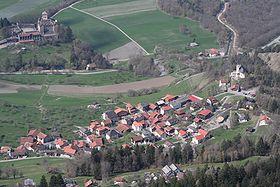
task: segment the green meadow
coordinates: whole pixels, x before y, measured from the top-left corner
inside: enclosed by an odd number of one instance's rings
[[[91,16],[70,8],[57,15],[55,18],[59,20],[59,22],[65,25],[70,26],[74,33],[76,37],[84,41],[89,43],[95,49],[102,52],[107,52],[112,50],[123,45],[124,45],[130,41],[120,32],[115,28],[106,23],[103,22]]]

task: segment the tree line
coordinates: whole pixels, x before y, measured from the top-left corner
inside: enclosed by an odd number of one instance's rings
[[[231,186],[249,187],[264,186],[275,186],[275,187],[280,185],[280,175],[279,171],[280,167],[280,160],[279,156],[275,156],[268,159],[261,160],[257,161],[252,161],[248,162],[245,166],[235,166],[225,163],[222,168],[218,167],[208,167],[207,165],[201,169],[199,168],[193,173],[188,172],[181,181],[175,178],[168,182],[166,182],[164,178],[153,182],[150,187],[202,187]]]

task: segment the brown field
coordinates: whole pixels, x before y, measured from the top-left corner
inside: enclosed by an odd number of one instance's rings
[[[0,94],[13,93],[17,93],[19,89],[20,90],[40,90],[41,88],[42,87],[38,85],[38,86],[23,85],[19,84],[0,82]]]
[[[175,80],[175,78],[171,76],[166,76],[162,77],[146,80],[129,83],[126,83],[111,85],[95,87],[91,86],[85,86],[65,85],[50,85],[49,88],[48,92],[49,94],[58,95],[81,95],[98,94],[105,93],[103,94],[120,93],[124,93],[129,91],[130,90],[139,90],[144,89],[157,88],[169,85],[171,82]]]

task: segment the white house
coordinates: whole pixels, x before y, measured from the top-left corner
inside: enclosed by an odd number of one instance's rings
[[[242,65],[238,64],[236,66],[236,70],[232,72],[231,71],[230,77],[236,80],[240,79],[244,79],[245,77],[245,70]]]

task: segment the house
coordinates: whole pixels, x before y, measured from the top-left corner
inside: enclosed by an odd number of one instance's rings
[[[98,184],[95,180],[91,179],[87,180],[84,184],[84,187],[94,187],[98,186]]]
[[[119,119],[119,117],[114,111],[110,110],[108,111],[107,111],[102,114],[102,118],[105,120],[106,120],[110,119],[112,122],[113,123],[117,122]]]
[[[157,127],[156,127],[154,132],[153,132],[155,136],[162,139],[166,138],[166,134],[161,128]]]
[[[130,126],[129,126],[125,124],[120,124],[122,123],[118,124],[116,128],[115,129],[118,133],[123,134],[127,132],[130,132],[131,130]]]
[[[36,185],[36,184],[33,179],[25,179],[23,183],[23,187],[35,187]]]
[[[166,121],[166,125],[170,126],[175,125],[178,123],[178,119],[174,118],[171,118]]]
[[[114,185],[120,185],[118,186],[122,185],[126,183],[125,179],[124,179],[120,176],[116,176],[114,180]]]
[[[142,112],[146,112],[150,110],[149,105],[150,104],[144,103],[140,103],[138,104],[137,104],[136,108]]]
[[[216,119],[217,124],[218,123],[222,123],[228,119],[229,115],[227,112],[223,112],[225,113],[221,113]]]
[[[11,147],[7,146],[1,146],[0,150],[0,154],[5,154],[10,152],[11,151]]]
[[[175,177],[175,176],[171,168],[167,165],[163,167],[162,170],[163,176],[170,178],[168,177]]]
[[[166,103],[170,103],[172,101],[177,99],[178,97],[179,96],[170,95],[168,94],[164,97],[160,99],[162,100]]]
[[[81,149],[86,147],[86,142],[82,140],[74,140],[73,142],[73,146],[75,146]]]
[[[238,121],[239,123],[243,123],[248,122],[249,118],[247,117],[249,116],[244,113],[237,113],[238,117]]]
[[[204,120],[209,119],[212,115],[212,111],[208,109],[203,109],[205,110],[201,110],[197,115],[197,117]]]
[[[145,126],[145,122],[143,121],[139,121],[141,122],[134,121],[132,125],[132,129],[135,131],[142,131],[142,130]]]
[[[195,47],[199,46],[199,44],[195,42],[192,42],[188,45],[191,47]]]
[[[233,91],[235,91],[240,92],[241,90],[240,86],[238,85],[240,84],[234,84],[229,88]]]
[[[27,148],[26,150],[25,146],[21,145],[15,149],[14,152],[11,153],[11,156],[14,158],[21,158],[25,156],[26,156],[27,152]]]
[[[101,138],[97,138],[93,140],[92,143],[89,144],[89,147],[95,149],[99,150],[104,146],[103,141],[103,139]]]
[[[40,133],[40,131],[36,129],[33,129],[29,131],[27,136],[33,137],[33,139],[36,139],[38,134]]]
[[[25,145],[25,143],[33,143],[34,141],[34,139],[30,136],[28,137],[20,137],[19,139],[20,145]]]
[[[160,107],[164,106],[165,105],[165,101],[161,100],[160,100],[156,102],[156,105]]]
[[[203,98],[193,95],[189,95],[187,98],[187,100],[188,102],[197,103],[203,100],[201,99]]]
[[[92,120],[91,121],[88,128],[91,133],[94,133],[96,130],[100,125],[98,121]]]
[[[208,134],[208,132],[203,129],[198,129],[198,131],[197,135],[193,137],[192,142],[194,144],[198,144],[204,141],[206,138]]]
[[[104,119],[101,123],[102,126],[108,126],[106,127],[112,126],[112,121],[109,119],[105,120]]]
[[[144,138],[140,135],[135,135],[137,136],[133,136],[131,139],[131,143],[134,145],[138,144],[142,144],[144,142]]]
[[[158,110],[159,107],[157,107],[159,106],[152,103],[150,103],[149,106],[150,110],[154,110],[152,111]]]
[[[87,71],[91,70],[95,70],[97,67],[95,63],[90,63],[92,64],[87,64],[86,69]]]
[[[96,130],[96,134],[99,136],[102,136],[106,134],[110,129],[111,128],[104,126],[100,126],[102,127],[98,127]]]
[[[220,55],[219,52],[219,50],[215,48],[211,48],[209,51],[209,57],[215,57]]]
[[[260,114],[259,121],[259,126],[263,126],[268,125],[270,124],[271,120],[267,115],[262,114],[261,116]]]
[[[178,136],[182,138],[184,138],[189,134],[184,130],[182,129],[178,131]]]
[[[219,104],[219,100],[215,97],[213,96],[209,96],[206,101],[209,105],[213,106],[217,106]]]
[[[128,115],[128,111],[126,109],[120,108],[118,108],[113,111],[120,117],[122,117]]]
[[[135,108],[132,104],[128,103],[126,104],[126,108],[130,114],[133,114],[137,112],[136,106]]]
[[[177,110],[174,112],[177,117],[181,117],[185,115],[186,113],[184,109],[181,109]]]
[[[160,114],[164,115],[166,113],[173,110],[171,106],[169,105],[165,106],[163,106],[160,110]]]
[[[201,123],[202,121],[199,117],[195,117],[193,120],[194,123],[197,124]]]
[[[240,79],[244,79],[245,77],[245,75],[246,71],[242,65],[238,64],[237,63],[235,71],[231,72],[230,76],[231,78],[236,80]]]
[[[56,138],[58,139],[55,139],[54,143],[57,149],[61,149],[65,146],[67,145],[67,141],[61,138]]]
[[[187,98],[183,96],[184,97],[179,97],[179,98],[175,100],[170,102],[170,106],[175,110],[176,110],[184,106],[188,101],[188,99]]]
[[[108,140],[112,140],[117,139],[122,136],[121,135],[121,134],[116,131],[116,130],[113,129],[111,130],[110,131],[106,133],[106,139]]]
[[[226,92],[228,89],[230,85],[230,81],[226,79],[222,79],[219,81],[219,85],[220,89]]]
[[[70,156],[74,156],[77,152],[77,150],[73,148],[75,147],[71,144],[69,144],[69,145],[64,147],[63,150],[66,155]]]
[[[120,123],[122,123],[128,125],[132,125],[133,121],[133,119],[129,117],[127,117],[122,119],[121,119]]]
[[[37,141],[42,143],[43,144],[47,142],[48,140],[47,136],[48,137],[46,134],[45,134],[41,132],[39,132],[37,136]]]
[[[177,174],[181,173],[181,171],[176,165],[172,163],[172,164],[168,166],[169,165],[164,166],[162,169],[163,176],[166,178],[174,177],[178,175]]]
[[[176,147],[175,146],[172,142],[168,141],[166,141],[163,145],[164,147],[168,149],[172,149]]]
[[[169,136],[172,136],[174,134],[175,130],[173,127],[169,126],[164,128],[164,132]]]

